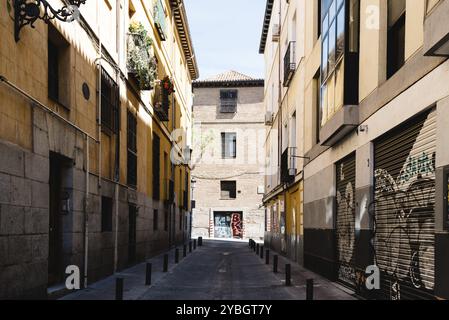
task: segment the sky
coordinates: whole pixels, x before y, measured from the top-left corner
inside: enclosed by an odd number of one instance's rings
[[[265,0],[184,0],[197,61],[199,65],[200,80],[230,70],[234,70],[255,78],[263,78],[264,72],[263,55],[259,54],[259,47],[266,2]]]

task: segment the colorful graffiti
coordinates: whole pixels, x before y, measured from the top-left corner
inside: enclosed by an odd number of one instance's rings
[[[336,230],[337,236],[338,258],[339,263],[338,276],[339,279],[349,283],[354,284],[356,280],[355,270],[353,266],[353,255],[355,247],[355,224],[354,189],[350,181],[346,186],[345,192],[343,194],[339,191],[337,191],[337,222]]]
[[[224,212],[224,213],[218,212],[220,213],[215,213],[214,224],[214,234],[215,238],[228,239],[243,239],[243,230],[242,213],[228,213]]]
[[[237,213],[233,213],[231,216],[231,226],[233,238],[239,239],[243,238],[243,224],[241,218],[241,214]]]

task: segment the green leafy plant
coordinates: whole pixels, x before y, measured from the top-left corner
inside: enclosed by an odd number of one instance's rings
[[[150,90],[153,88],[153,84],[156,78],[157,70],[157,60],[151,53],[151,48],[154,43],[142,24],[133,22],[129,27],[128,50],[127,68],[130,73],[134,74],[139,83],[139,88],[142,90]]]

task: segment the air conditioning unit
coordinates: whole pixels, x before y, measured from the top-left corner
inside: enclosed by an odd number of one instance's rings
[[[265,125],[270,126],[273,124],[273,113],[271,111],[267,111],[269,112],[266,112],[265,119]]]
[[[272,36],[272,41],[275,42],[279,42],[280,38],[280,30],[281,32],[280,26],[279,24],[275,24],[273,25]]]

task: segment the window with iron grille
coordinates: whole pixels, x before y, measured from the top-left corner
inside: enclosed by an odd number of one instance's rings
[[[220,112],[223,113],[233,113],[237,112],[237,108],[238,92],[237,90],[221,90],[220,93]]]
[[[232,199],[236,199],[236,181],[222,181],[220,182],[221,192],[221,199],[225,200]]]
[[[127,156],[127,181],[129,186],[133,187],[137,187],[137,120],[133,113],[128,110],[127,133],[127,145],[128,149]]]
[[[59,58],[59,50],[57,46],[53,42],[49,40],[48,45],[48,97],[55,101],[59,101],[59,68],[58,64]]]
[[[103,196],[101,200],[102,201],[101,206],[101,228],[102,232],[111,232],[112,230],[112,217],[113,203],[112,198],[106,197]]]
[[[101,109],[102,125],[112,133],[118,133],[119,127],[119,89],[117,85],[111,77],[107,73],[103,68],[101,74],[102,75],[101,84]]]
[[[158,135],[154,133],[153,134],[153,171],[153,199],[158,200],[160,200],[160,139]]]
[[[237,157],[236,152],[237,134],[235,133],[221,133],[222,143],[222,158],[225,159],[234,159]]]

